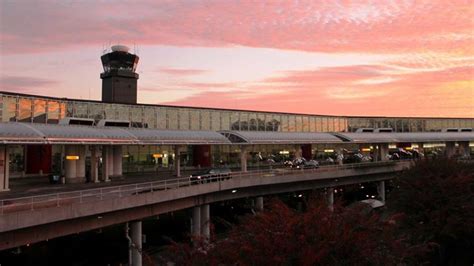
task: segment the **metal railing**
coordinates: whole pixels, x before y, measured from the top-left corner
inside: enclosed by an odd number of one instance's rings
[[[231,179],[256,178],[269,178],[277,176],[282,176],[297,175],[354,169],[388,166],[393,166],[404,161],[384,161],[382,162],[372,162],[337,165],[327,165],[316,168],[308,169],[303,168],[299,169],[278,168],[272,169],[255,170],[244,172],[234,172],[227,174],[201,175],[200,179],[191,176],[187,177],[162,180],[124,185],[103,187],[99,188],[56,193],[15,198],[0,200],[0,215],[22,211],[32,211],[44,208],[58,207],[78,203],[94,202],[100,200],[106,200],[136,195],[143,193],[151,193],[159,191],[164,191],[197,185],[202,185],[214,182],[224,182]]]

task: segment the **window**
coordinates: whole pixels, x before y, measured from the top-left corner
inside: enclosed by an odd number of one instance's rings
[[[46,102],[45,100],[35,99],[33,103],[34,103],[33,108],[34,108],[33,115],[33,122],[36,123],[46,123]]]
[[[248,114],[246,113],[240,113],[240,130],[244,131],[249,130]]]
[[[18,104],[19,110],[17,120],[20,122],[31,122],[32,118],[32,100],[30,99],[23,98],[19,98]]]
[[[3,101],[2,122],[15,121],[16,121],[16,113],[17,107],[16,102],[16,98],[7,96],[6,95],[3,99]]]
[[[211,130],[216,131],[220,130],[221,129],[221,125],[220,112],[218,111],[211,111],[211,119],[212,123]]]
[[[47,123],[52,124],[56,124],[59,122],[60,112],[59,107],[60,107],[58,102],[56,101],[49,101],[48,104],[47,111],[48,109],[47,119]]]
[[[249,116],[249,130],[252,131],[257,131],[257,126],[258,122],[257,121],[257,117],[256,113],[250,113]]]
[[[209,110],[202,110],[201,113],[201,130],[211,130],[211,119]]]
[[[156,119],[155,108],[151,107],[144,107],[143,110],[143,114],[144,114],[143,118],[144,126],[150,128],[156,128]]]
[[[228,112],[222,112],[220,113],[221,117],[221,130],[229,130],[230,128],[230,113]]]
[[[282,115],[281,117],[281,121],[282,131],[285,132],[289,132],[289,120],[288,115]]]
[[[291,132],[295,132],[296,130],[296,117],[294,115],[290,115],[288,118],[289,120],[289,124],[288,131]]]
[[[167,127],[167,112],[166,108],[162,107],[158,107],[160,108],[157,108],[157,114],[156,112],[157,118],[157,128],[162,129],[166,129]]]
[[[103,104],[95,103],[90,103],[89,106],[89,118],[91,118],[97,121],[104,119],[104,108]],[[122,120],[128,120],[130,119],[120,118]],[[121,115],[123,114],[118,114]],[[127,116],[128,118],[128,113]]]
[[[178,129],[178,113],[177,109],[173,108],[168,108],[167,111],[168,129],[172,129],[174,130]]]
[[[189,120],[189,111],[188,109],[180,108],[179,111],[179,129],[184,130],[188,130],[190,129]]]
[[[200,111],[198,110],[193,109],[191,110],[190,111],[190,129],[193,130],[200,130]]]

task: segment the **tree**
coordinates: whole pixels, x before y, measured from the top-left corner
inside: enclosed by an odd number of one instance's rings
[[[321,199],[312,199],[308,201],[307,211],[303,213],[294,211],[278,200],[274,199],[270,203],[267,210],[256,215],[244,217],[240,223],[232,228],[225,239],[214,241],[208,245],[198,241],[193,248],[188,244],[175,244],[170,247],[167,259],[171,259],[181,265],[308,265],[396,265],[404,256],[402,242],[394,237],[395,224],[392,219],[384,220],[376,213],[367,211],[367,206],[360,205],[346,208],[337,205],[332,213],[328,208],[325,201]]]
[[[400,230],[406,235],[413,246],[412,263],[455,264],[472,263],[474,259],[472,252],[474,245],[474,164],[470,163],[447,160],[425,160],[417,162],[415,166],[403,173],[396,181],[394,191],[389,195],[388,202],[389,210],[405,214]]]

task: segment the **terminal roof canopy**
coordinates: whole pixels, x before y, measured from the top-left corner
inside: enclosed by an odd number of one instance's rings
[[[143,144],[230,144],[229,140],[217,132],[213,131],[205,131],[183,130],[163,130],[151,129],[133,128],[129,128],[125,130],[134,136]]]
[[[0,143],[13,144],[81,144],[135,144],[139,145],[150,144],[168,144],[172,145],[191,144],[230,144],[230,141],[220,134],[213,131],[188,131],[168,130],[146,129],[107,127],[82,126],[72,125],[54,125],[27,123],[0,123]]]
[[[134,145],[198,145],[213,144],[217,145],[228,144],[314,144],[321,143],[325,144],[338,143],[421,143],[455,141],[474,141],[474,132],[447,132],[383,133],[321,133],[299,132],[272,132],[250,131],[219,131],[166,130],[137,128],[102,127],[93,126],[62,125],[11,122],[7,123],[0,123],[0,143],[7,144],[100,144],[109,145],[113,144]]]
[[[324,143],[341,143],[342,141],[340,138],[336,137],[331,134],[327,133],[294,132],[272,132],[250,131],[221,131],[221,133],[228,138],[232,143],[253,144],[301,144]]]
[[[391,133],[341,133],[335,134],[347,139],[349,141],[355,143],[406,143],[410,142],[415,143],[441,142],[450,141],[474,141],[474,132],[422,132],[402,133],[395,132]]]

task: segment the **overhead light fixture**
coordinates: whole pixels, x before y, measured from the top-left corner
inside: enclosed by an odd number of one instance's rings
[[[66,158],[66,160],[79,160],[79,156],[75,155],[67,155]]]

